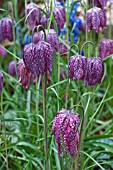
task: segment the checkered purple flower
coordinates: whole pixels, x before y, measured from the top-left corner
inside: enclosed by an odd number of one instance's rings
[[[87,61],[87,63],[86,76],[84,80],[84,84],[85,86],[88,85],[93,87],[97,84],[96,83],[100,84],[101,82],[102,76],[103,78],[104,70],[104,65],[101,59],[102,58],[96,57],[91,57],[93,58],[88,58]]]
[[[64,25],[66,21],[66,16],[64,8],[60,6],[56,7],[55,7],[53,11],[53,13],[57,26],[59,30],[63,29]]]
[[[32,3],[27,4],[25,8],[25,13],[26,19],[28,23],[28,25],[30,29],[34,29],[34,27],[38,25],[40,20],[40,11],[37,6],[36,4],[31,2]]]
[[[42,41],[38,41],[40,42],[38,44],[34,44],[32,43],[25,46],[23,52],[23,58],[25,65],[29,72],[33,74],[38,77],[40,76],[38,75],[44,75],[44,73],[45,73],[49,74],[52,70],[53,60],[53,50],[50,44],[46,42]]]
[[[100,27],[102,27],[103,30],[106,26],[106,15],[104,11],[104,10],[101,9],[97,7],[92,7],[94,8],[89,9],[86,14],[87,23],[88,27],[88,31],[89,33],[92,29],[96,31],[94,32],[98,32]]]
[[[70,57],[68,67],[68,74],[70,79],[72,80],[74,76],[78,81],[83,80],[84,80],[84,79],[86,75],[87,61],[86,57],[80,55],[77,55]]]
[[[31,74],[26,68],[24,62],[20,61],[19,61],[17,65],[17,69],[18,79],[18,83],[22,83],[22,87],[23,86],[29,89],[31,80]]]
[[[2,72],[0,72],[0,93],[1,95],[2,91],[4,80],[4,76]]]
[[[6,39],[7,39],[12,42],[13,41],[13,37],[12,24],[12,19],[7,17],[6,17],[0,20],[0,41],[4,42]]]
[[[99,45],[99,56],[102,60],[108,56],[112,54],[113,54],[113,40],[107,39],[106,40],[102,40]]]
[[[73,111],[69,112],[68,110],[63,109],[57,113],[54,119],[53,125],[52,128],[52,134],[56,135],[55,136],[58,148],[58,155],[60,156],[61,152],[64,157],[65,152],[67,155],[68,151],[72,157],[74,157],[76,153],[77,147],[79,140],[79,135],[78,128],[80,124],[80,117],[78,113],[74,113]]]

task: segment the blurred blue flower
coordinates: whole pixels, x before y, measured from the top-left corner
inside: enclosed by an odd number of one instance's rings
[[[32,36],[27,34],[25,34],[24,39],[24,45],[26,45],[32,42]]]

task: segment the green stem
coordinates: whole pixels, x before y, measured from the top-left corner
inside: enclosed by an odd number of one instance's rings
[[[66,88],[66,98],[65,105],[65,109],[67,109],[68,100],[69,94],[69,83],[70,85],[69,81],[69,77],[68,80]]]
[[[44,143],[45,157],[45,170],[49,170],[48,153],[48,142],[47,131],[48,127],[47,124],[47,120],[46,105],[46,96],[47,82],[47,72],[42,78],[42,83],[43,97],[43,107],[44,121]]]
[[[41,76],[39,78],[39,82],[37,78],[36,83],[36,113],[37,127],[37,134],[39,140],[39,120],[38,116],[39,112],[39,90],[40,86]]]
[[[109,39],[111,39],[112,35],[112,9],[111,5],[113,4],[110,4],[110,10],[109,8],[110,14],[110,20],[109,33]]]
[[[7,146],[7,141],[6,137],[7,139],[6,134],[6,129],[4,119],[3,108],[3,91],[1,94],[1,107],[2,119],[4,120],[0,120],[3,121],[4,125],[4,139],[5,147],[6,161],[6,169],[9,170],[8,159]]]

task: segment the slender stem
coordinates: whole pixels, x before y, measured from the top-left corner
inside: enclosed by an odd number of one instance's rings
[[[42,82],[43,98],[43,107],[44,121],[44,139],[45,145],[44,143],[45,157],[45,170],[49,170],[48,154],[48,145],[47,130],[48,126],[47,125],[47,120],[46,105],[46,96],[47,82],[47,73],[41,78],[43,79]]]
[[[110,14],[110,19],[109,32],[109,39],[111,39],[112,35],[112,4],[110,4],[110,10],[109,8]]]
[[[95,44],[91,41],[87,41],[82,45],[81,50],[81,54],[83,50],[85,45],[89,43],[92,44],[93,48],[94,46],[94,57],[96,55]]]
[[[32,32],[32,36],[33,35],[36,28],[37,28],[37,33],[42,30],[44,34],[44,41],[46,41],[47,37],[46,36],[46,32],[43,26],[41,25],[37,25],[39,26],[35,26]]]
[[[41,76],[39,78],[39,82],[37,78],[36,80],[36,113],[37,127],[37,135],[39,139],[39,120],[38,116],[39,110],[39,90],[40,86]]]
[[[70,82],[69,81],[69,77],[68,80],[66,88],[66,98],[65,105],[65,109],[67,109],[68,100],[69,94],[69,86]]]
[[[8,159],[7,147],[7,143],[6,130],[4,119],[3,108],[3,91],[1,94],[1,107],[2,119],[4,120],[2,120],[4,124],[4,139],[5,147],[6,161],[6,169],[9,170]]]
[[[67,12],[66,12],[67,10],[68,12],[69,6],[69,0],[67,2],[67,9],[65,4],[65,9],[66,11],[65,10],[66,13],[66,29],[67,27],[66,33],[66,37],[68,43],[69,34],[68,25],[69,21],[68,23],[69,19],[69,16]],[[68,97],[69,93],[68,95],[69,91],[69,77],[68,80],[66,88],[66,98],[65,105],[65,109],[67,109],[68,99]],[[67,61],[68,63],[69,60],[69,54],[68,52]]]
[[[57,82],[61,81],[60,80],[60,51],[58,54],[58,60],[57,58],[58,66],[57,64],[58,68],[58,81]],[[59,110],[59,98],[58,100],[58,112]],[[58,93],[59,96],[59,86],[57,87]],[[56,57],[56,56],[55,55],[55,57]]]
[[[80,134],[79,137],[80,135],[79,139],[78,148],[78,152],[76,160],[75,170],[77,169],[79,157],[80,155],[80,151],[82,138],[82,132],[84,124],[84,109],[81,105],[77,104],[75,105],[70,109],[69,114],[73,109],[73,108],[77,107],[81,107],[82,111],[82,121],[80,130]]]

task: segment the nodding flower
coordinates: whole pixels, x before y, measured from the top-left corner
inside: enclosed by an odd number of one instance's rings
[[[64,25],[66,21],[66,16],[64,8],[60,6],[56,7],[53,9],[54,20],[55,19],[57,26],[59,30],[63,29]]]
[[[96,7],[92,7],[94,8],[89,9],[86,14],[87,23],[88,27],[88,32],[92,31],[90,30],[95,30],[95,32],[98,32],[100,27],[103,29],[106,27],[106,15],[104,11],[105,10],[101,10],[103,9]]]
[[[22,87],[23,86],[29,89],[31,80],[31,74],[26,68],[24,62],[20,61],[19,61],[17,65],[17,69],[18,79],[18,83],[22,83]]]
[[[44,75],[44,73],[48,73],[48,74],[52,71],[53,59],[53,50],[50,44],[44,41],[39,41],[39,43],[37,44],[31,43],[25,46],[23,52],[23,59],[26,67],[28,71],[38,77],[40,76],[38,75]]]
[[[52,127],[52,132],[50,133],[55,135],[55,136],[58,148],[58,155],[60,156],[61,152],[63,157],[66,152],[67,155],[68,151],[72,157],[74,157],[76,153],[77,147],[79,140],[79,135],[78,128],[80,124],[80,117],[78,113],[74,113],[71,109],[71,111],[65,110],[67,109],[63,109],[57,113],[54,119]]]
[[[34,29],[34,27],[38,25],[40,20],[40,11],[37,6],[36,4],[31,2],[32,3],[27,4],[25,8],[25,12],[26,20],[28,24],[28,26],[30,29]]]
[[[0,74],[0,95],[2,92],[4,80],[4,75],[1,71]]]
[[[78,81],[83,80],[84,80],[84,79],[86,75],[87,61],[86,57],[85,57],[81,55],[75,55],[71,57],[70,56],[68,67],[68,74],[70,79],[72,80],[74,76]]]
[[[102,40],[99,45],[99,56],[102,60],[108,56],[112,54],[113,54],[113,40],[107,39],[106,40]]]
[[[96,57],[91,57],[93,58],[88,58],[87,61],[87,67],[86,72],[87,72],[84,82],[85,86],[88,85],[93,87],[97,84],[96,83],[100,84],[101,82],[102,76],[103,78],[104,70],[104,65],[101,59],[102,58]]]
[[[12,21],[12,19],[10,18],[6,17],[0,20],[0,41],[3,42],[7,39],[11,42],[13,41],[13,31],[12,26],[13,28],[12,24],[13,26]]]

